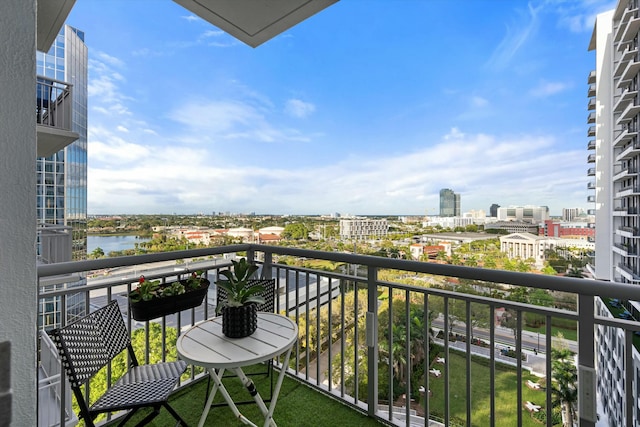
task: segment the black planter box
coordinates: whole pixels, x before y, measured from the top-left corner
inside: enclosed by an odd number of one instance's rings
[[[133,318],[138,321],[145,321],[188,309],[201,305],[207,293],[210,282],[204,278],[199,289],[191,290],[187,289],[185,293],[178,295],[161,298],[157,298],[147,301],[129,302],[130,311]],[[186,280],[179,281],[186,287]]]

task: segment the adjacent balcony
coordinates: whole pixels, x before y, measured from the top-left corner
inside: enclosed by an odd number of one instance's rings
[[[593,195],[589,195],[587,198],[587,202],[591,203],[595,203],[595,196]]]
[[[623,21],[615,33],[614,39],[614,43],[627,43],[632,42],[634,37],[637,35],[640,28],[640,20],[637,16],[637,12],[629,11],[625,13],[624,17],[628,17],[628,21]]]
[[[596,143],[594,139],[592,139],[588,141],[587,150],[595,150],[596,148]]]
[[[618,243],[614,243],[612,247],[613,248],[613,252],[617,253],[625,257],[636,257],[638,254],[638,249],[636,245],[631,245]]]
[[[617,120],[618,124],[624,123],[629,121],[633,119],[640,111],[640,106],[638,102],[638,98],[637,96],[633,98],[632,102],[629,102],[618,118]],[[640,63],[639,61],[637,71],[640,70]],[[590,113],[594,115],[594,121],[595,119],[595,113]]]
[[[640,142],[638,142],[637,138],[633,138],[630,144],[622,148],[622,150],[616,157],[616,161],[628,160],[639,155],[640,153]]]
[[[596,127],[594,126],[590,126],[588,129],[587,136],[590,137],[595,137],[596,135]]]
[[[625,167],[618,167],[614,169],[613,182],[619,181],[630,177],[638,172],[638,168],[634,166],[627,166]],[[594,169],[595,171],[595,168],[591,168],[589,169]]]
[[[587,172],[587,176],[595,176],[596,172],[596,169],[594,168],[588,168]]]
[[[595,182],[588,182],[587,185],[587,189],[591,190],[596,189],[596,187]]]
[[[623,237],[630,238],[636,238],[640,237],[640,233],[638,228],[636,227],[620,226],[615,233]]]
[[[613,146],[616,147],[620,147],[620,146],[625,144],[638,134],[636,130],[630,128],[625,126],[615,137]]]
[[[47,157],[59,151],[79,138],[78,134],[72,131],[72,86],[64,82],[38,75],[36,86],[36,111],[37,133],[37,157]]]
[[[596,159],[596,155],[594,154],[589,154],[587,158],[587,163],[595,163]]]
[[[329,411],[362,414],[364,421],[377,421],[386,425],[410,426],[481,425],[536,425],[528,409],[533,401],[542,411],[555,406],[551,381],[552,361],[548,350],[559,340],[577,354],[578,370],[586,375],[594,367],[596,330],[611,328],[621,330],[631,340],[640,324],[594,314],[598,299],[640,300],[640,287],[592,280],[403,260],[336,252],[328,252],[264,245],[245,244],[221,247],[38,266],[39,281],[44,282],[48,277],[74,274],[88,276],[87,285],[71,289],[41,287],[39,298],[41,307],[58,307],[48,313],[52,327],[63,325],[82,313],[67,310],[70,299],[80,300],[91,310],[115,299],[119,302],[128,327],[142,348],[143,360],[159,351],[161,359],[172,357],[175,334],[215,313],[215,296],[210,294],[203,306],[148,322],[137,322],[130,317],[126,296],[135,286],[139,275],[168,282],[190,271],[203,270],[214,284],[220,270],[229,267],[229,258],[239,253],[260,264],[262,277],[277,279],[276,308],[299,323],[300,335],[288,367],[275,360],[277,369],[286,369],[287,376],[309,387],[306,393],[327,399],[313,408],[328,408],[332,398],[342,403]],[[491,289],[507,293],[519,286],[569,293],[580,302],[561,309],[489,297]],[[204,402],[201,370],[192,367],[180,383],[180,395],[193,402]],[[63,424],[70,418],[65,390],[55,399],[39,401],[39,405],[51,404]],[[591,388],[578,396],[577,408],[595,407],[596,380],[577,386]],[[282,394],[274,416],[307,409],[300,400],[283,398]],[[577,325],[575,340],[554,338],[551,328],[558,322]],[[582,410],[577,421],[593,426],[596,411]],[[513,318],[508,329],[500,325],[498,314],[506,310]],[[543,325],[535,333],[523,326],[533,317]],[[627,391],[632,388],[632,375],[622,380]],[[459,287],[474,289],[476,294],[455,291]],[[184,414],[194,423],[200,413]],[[110,422],[119,420],[123,414],[112,414]],[[107,370],[107,381],[113,381],[113,372]],[[551,416],[541,425],[553,426]],[[630,345],[625,352],[635,352]]]
[[[589,72],[587,82],[589,84],[595,84],[596,82],[596,72],[597,71],[593,70]]]
[[[587,96],[590,98],[595,97],[596,93],[596,85],[594,84],[590,84],[588,87],[588,88]],[[593,109],[595,109],[595,99],[590,99],[589,101],[589,105],[590,107],[593,100]]]
[[[590,124],[595,123],[596,121],[596,114],[595,112],[591,112],[588,114],[587,123]]]
[[[629,89],[627,86],[622,92],[617,101],[615,102],[613,112],[618,113],[622,112],[628,105],[631,102],[637,97],[638,91]]]
[[[626,197],[631,196],[635,196],[640,195],[640,187],[633,185],[629,186],[627,186],[622,188],[617,192],[616,193],[615,197],[618,198]]]

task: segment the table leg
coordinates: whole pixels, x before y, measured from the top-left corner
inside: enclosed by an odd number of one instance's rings
[[[260,395],[255,388],[252,381],[247,378],[241,368],[234,368],[233,370],[253,397],[261,411],[265,417],[264,427],[278,427],[273,419],[273,415],[276,405],[278,397],[284,377],[285,372],[288,366],[289,360],[292,349],[292,345],[286,353],[284,361],[277,380],[276,386],[271,397],[271,401],[268,410],[265,403]]]
[[[215,369],[209,367],[208,371],[210,376],[213,380],[214,383],[204,408],[200,419],[197,427],[203,427],[209,412],[211,406],[218,389],[221,384],[221,379],[224,373],[225,369],[221,369],[219,373],[216,373]]]

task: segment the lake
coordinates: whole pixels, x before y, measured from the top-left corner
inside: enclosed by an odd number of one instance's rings
[[[148,238],[139,238],[133,235],[117,236],[105,236],[87,235],[87,254],[91,254],[98,246],[102,249],[105,255],[113,251],[120,251],[128,249],[135,249],[135,243],[147,242],[146,241],[152,240]]]

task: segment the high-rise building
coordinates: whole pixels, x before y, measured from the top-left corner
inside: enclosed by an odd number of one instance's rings
[[[352,239],[356,240],[375,239],[386,237],[389,229],[387,219],[379,219],[357,218],[355,219],[341,219],[339,225],[339,231],[341,239]]]
[[[489,209],[490,215],[490,217],[496,218],[498,215],[498,208],[500,208],[500,205],[494,203],[494,204],[491,205]]]
[[[563,208],[562,211],[562,219],[565,221],[570,222],[576,220],[579,216],[583,214],[583,209],[579,208]]]
[[[497,217],[499,221],[519,221],[537,224],[549,219],[549,208],[546,206],[536,206],[529,205],[525,206],[517,206],[501,207],[497,209]]]
[[[460,194],[456,193],[450,189],[446,188],[440,190],[440,217],[447,217],[460,216],[461,212],[460,201]]]
[[[46,157],[38,157],[36,161],[37,187],[37,218],[39,226],[38,249],[39,261],[46,263],[87,259],[87,105],[88,51],[83,39],[85,33],[65,24],[48,52],[37,52],[36,65],[37,71],[38,124],[55,125],[60,116],[55,108],[70,99],[69,128],[79,137],[73,143]],[[57,326],[62,308],[58,298],[52,298],[40,304],[41,325],[47,328]],[[66,305],[67,317],[85,315],[84,301],[78,297],[67,298]],[[60,283],[50,286],[63,287],[80,286],[87,282],[83,277],[72,281]],[[62,94],[62,88],[72,88],[66,93]]]
[[[640,193],[637,189],[640,185],[640,155],[638,133],[640,126],[640,111],[637,91],[640,86],[639,61],[638,0],[619,0],[615,9],[598,15],[588,49],[595,52],[595,70],[588,74],[588,144],[589,180],[587,188],[595,190],[594,195],[589,195],[587,201],[595,203],[594,209],[588,211],[589,216],[595,212],[595,263],[588,268],[596,279],[640,285],[640,260],[637,255],[640,238]],[[598,326],[596,333],[596,351],[597,395],[604,413],[600,415],[600,420],[612,425],[640,425],[640,354],[634,345],[631,358],[626,359],[627,343],[624,332],[616,328]],[[597,314],[613,318],[614,306],[624,307],[634,319],[640,319],[640,301],[606,301],[596,298]],[[632,380],[632,387],[625,387],[627,374]]]

